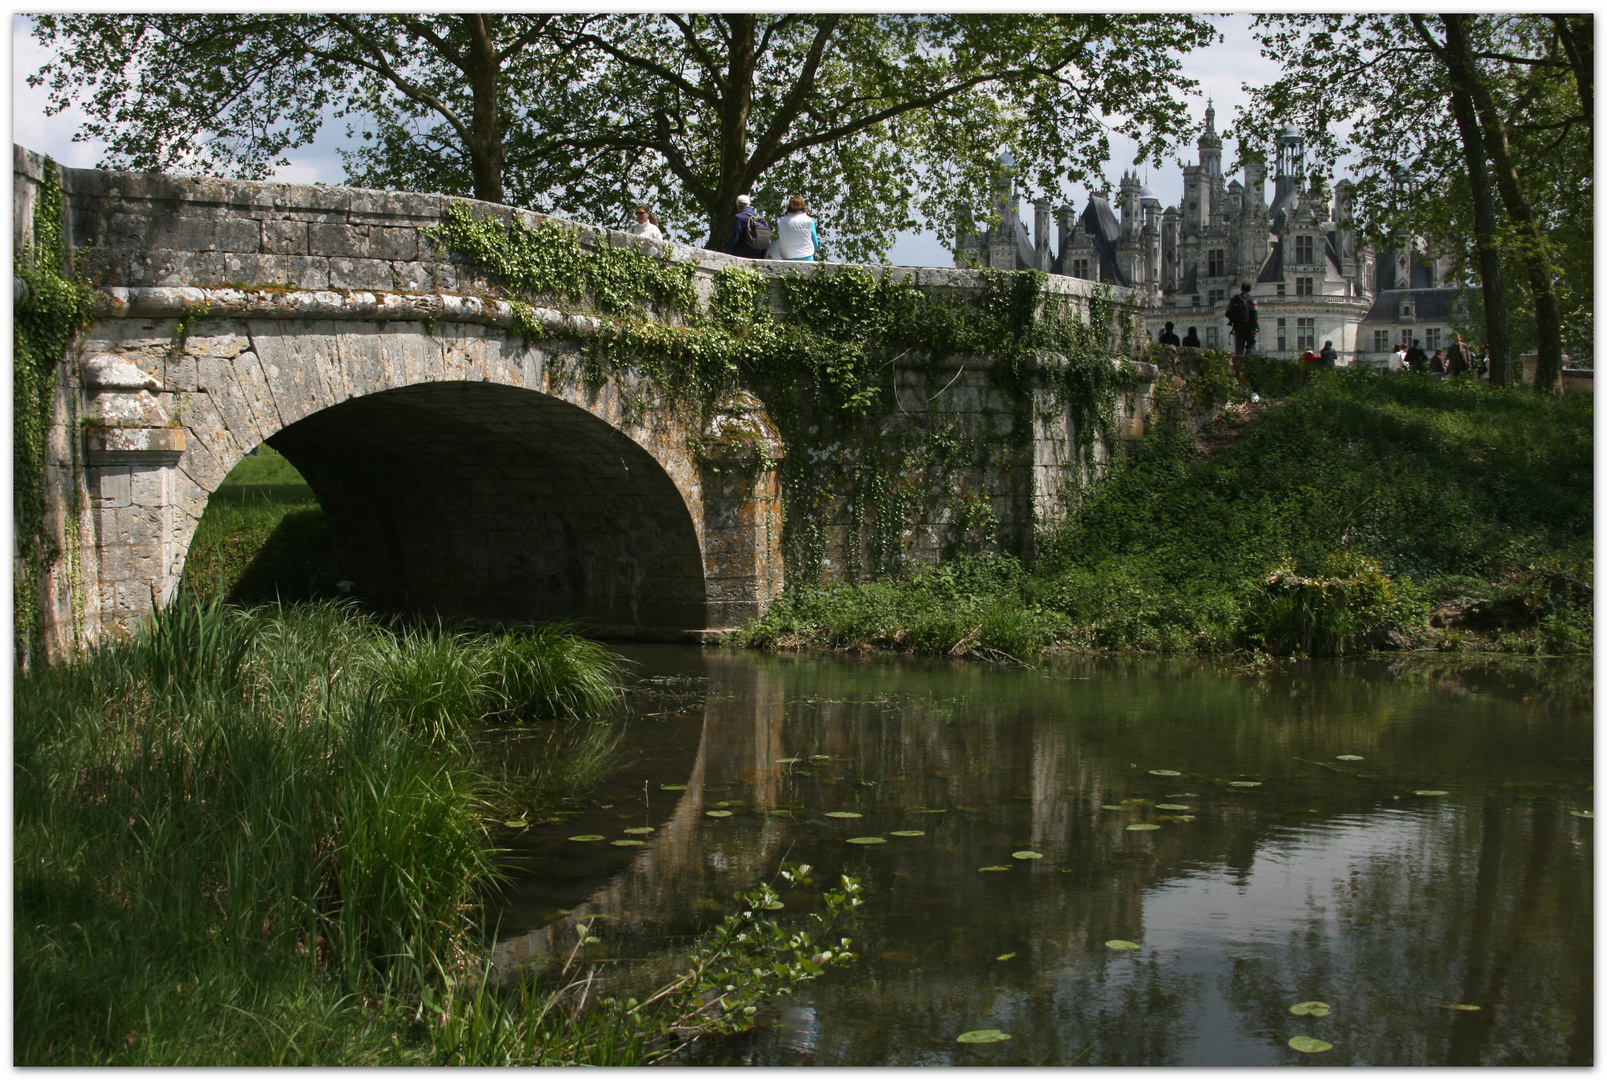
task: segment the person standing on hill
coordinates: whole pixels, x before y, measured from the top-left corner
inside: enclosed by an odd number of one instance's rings
[[[1191,326],[1187,332],[1181,343],[1181,347],[1198,349],[1202,347],[1196,328]]]
[[[1164,345],[1180,346],[1180,340],[1174,330],[1174,326],[1173,322],[1167,321],[1164,329],[1158,338],[1158,344]]]
[[[724,249],[726,253],[749,259],[764,259],[770,239],[768,226],[752,206],[749,194],[740,194],[737,198],[738,211],[733,219],[730,234]]]
[[[1332,340],[1325,340],[1324,346],[1319,355],[1320,363],[1322,367],[1329,369],[1335,368],[1338,356],[1338,352],[1333,348]]]
[[[1447,349],[1446,370],[1448,377],[1456,377],[1470,372],[1473,367],[1473,358],[1472,351],[1459,333],[1454,333],[1452,341]]]
[[[1405,360],[1408,367],[1414,373],[1426,373],[1428,368],[1428,355],[1422,347],[1420,339],[1414,339],[1412,345],[1406,352]]]
[[[814,261],[819,246],[815,220],[809,215],[806,200],[801,195],[791,195],[788,199],[786,213],[778,223],[776,239],[779,259],[792,261]]]
[[[1251,294],[1251,284],[1242,282],[1240,292],[1233,297],[1227,305],[1226,316],[1231,328],[1235,341],[1235,353],[1241,355],[1248,355],[1253,351],[1258,328],[1258,313],[1256,304]]]

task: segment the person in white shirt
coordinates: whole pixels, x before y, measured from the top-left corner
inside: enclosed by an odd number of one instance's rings
[[[1403,342],[1397,346],[1388,369],[1394,371],[1401,371],[1407,369],[1407,356],[1408,352],[1406,344]]]
[[[646,205],[637,205],[636,210],[636,223],[628,230],[631,235],[652,240],[663,240],[663,235],[659,227],[658,219]]]
[[[794,261],[813,261],[818,248],[818,235],[814,220],[808,213],[807,203],[801,195],[792,195],[788,197],[786,214],[777,222],[776,237],[776,250],[779,258]]]

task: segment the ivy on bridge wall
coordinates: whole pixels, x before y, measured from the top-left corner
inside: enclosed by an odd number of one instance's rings
[[[627,395],[627,413],[639,421],[655,409],[674,409],[695,433],[730,394],[745,388],[759,395],[789,450],[779,466],[784,505],[783,547],[789,589],[816,584],[827,557],[825,524],[834,506],[846,506],[852,524],[835,575],[854,580],[896,577],[905,570],[906,531],[930,500],[947,497],[954,541],[985,547],[999,540],[986,492],[951,491],[947,479],[980,466],[1009,470],[1029,464],[1036,410],[1070,412],[1080,461],[1062,480],[1078,488],[1095,443],[1116,435],[1116,401],[1130,373],[1125,363],[1131,319],[1121,319],[1121,346],[1112,345],[1112,320],[1122,306],[1103,288],[1089,300],[1086,319],[1077,300],[1051,291],[1043,273],[982,271],[979,289],[929,292],[904,281],[848,265],[774,279],[740,265],[719,269],[708,303],[699,302],[692,263],[628,248],[583,249],[573,229],[549,221],[533,227],[473,213],[468,204],[454,203],[428,235],[505,286],[516,309],[516,331],[533,343],[547,332],[530,314],[535,302],[555,303],[604,316],[608,331],[588,338],[559,376],[597,385],[612,376]],[[929,402],[960,378],[955,362],[981,362],[989,386],[1007,405],[1008,429],[977,432],[932,409],[906,410],[899,398],[899,374],[919,373]],[[831,463],[815,461],[805,448],[854,447]],[[1010,548],[1029,546],[1019,521]]]
[[[57,400],[59,370],[74,335],[90,325],[95,305],[93,290],[74,279],[64,227],[64,202],[56,163],[47,157],[35,195],[31,250],[14,250],[14,274],[25,286],[14,307],[13,334],[13,515],[16,551],[13,586],[15,660],[22,667],[43,656],[44,619],[41,607],[43,578],[64,554],[47,519],[48,441]],[[64,532],[69,539],[77,536],[77,499],[71,491],[64,503],[68,518]],[[69,439],[75,466],[78,443]]]

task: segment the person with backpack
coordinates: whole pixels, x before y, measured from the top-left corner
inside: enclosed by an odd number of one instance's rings
[[[815,221],[808,213],[806,201],[799,195],[791,195],[788,199],[786,213],[778,222],[777,233],[778,257],[784,260],[797,261],[813,261],[819,245]]]
[[[1319,355],[1320,365],[1326,369],[1332,369],[1336,367],[1336,362],[1339,354],[1334,348],[1331,340],[1325,340],[1324,346]]]
[[[1256,304],[1250,293],[1252,286],[1248,283],[1242,283],[1240,292],[1233,297],[1227,305],[1226,316],[1231,328],[1235,341],[1235,353],[1239,355],[1248,355],[1253,351],[1258,327],[1258,312]]]
[[[724,248],[724,252],[740,257],[754,259],[764,259],[771,242],[771,231],[767,223],[757,213],[748,194],[742,194],[737,197],[738,212],[733,219],[729,238]]]

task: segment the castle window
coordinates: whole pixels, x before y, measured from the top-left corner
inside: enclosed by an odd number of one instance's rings
[[[1207,257],[1207,276],[1214,277],[1225,275],[1226,271],[1225,251],[1220,249],[1208,250]]]
[[[1225,291],[1221,289],[1211,289],[1209,292],[1209,298],[1208,302],[1209,306],[1214,307],[1225,300]]]
[[[1309,296],[1313,295],[1313,278],[1309,277],[1300,277],[1296,279],[1296,296]]]
[[[1277,351],[1282,352],[1287,352],[1287,332],[1286,328],[1287,320],[1284,318],[1278,318],[1276,327],[1277,333]]]
[[[1298,318],[1297,323],[1297,349],[1315,349],[1315,318]]]
[[[1313,251],[1313,238],[1309,236],[1296,236],[1295,241],[1295,262],[1301,264],[1309,264],[1315,261]]]
[[[1220,328],[1212,326],[1206,329],[1205,347],[1213,349],[1220,348]]]
[[[1415,317],[1415,304],[1411,301],[1402,301],[1399,308],[1399,316],[1404,319]]]
[[[1386,352],[1390,351],[1389,334],[1388,330],[1373,330],[1373,352]]]
[[[1441,328],[1437,327],[1425,328],[1423,337],[1425,348],[1430,351],[1441,347],[1442,342],[1441,338],[1442,332]]]
[[[1085,279],[1089,278],[1089,260],[1085,259],[1072,259],[1072,276]]]
[[[1286,287],[1285,283],[1279,282],[1276,286],[1276,296],[1281,298],[1286,296]]]

